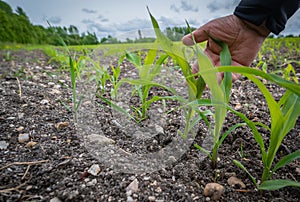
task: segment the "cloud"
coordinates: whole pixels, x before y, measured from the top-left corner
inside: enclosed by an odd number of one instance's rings
[[[180,9],[174,4],[173,3],[170,7],[170,9],[176,12],[177,13],[181,12],[180,11]]]
[[[161,25],[162,29],[166,27],[180,26],[185,25],[184,21],[180,20],[182,21],[174,20],[173,18],[169,18],[164,16],[161,16],[158,20],[159,24]]]
[[[207,5],[207,7],[210,11],[211,12],[215,12],[222,9],[231,10],[233,11],[236,6],[238,5],[239,1],[240,0],[233,0],[229,1],[223,0],[215,0],[211,2]]]
[[[173,3],[170,7],[170,9],[173,11],[177,13],[179,13],[182,9],[182,11],[191,12],[197,12],[199,11],[198,7],[192,4],[182,0],[180,3],[181,3],[180,7],[178,7],[174,4]]]
[[[199,8],[198,10],[198,7],[194,7],[196,6],[192,4],[185,1],[181,1],[181,7],[180,7],[182,10],[190,12],[190,11],[193,12],[198,12]]]
[[[281,34],[285,35],[292,34],[296,36],[299,36],[300,34],[300,10],[296,12],[288,21],[286,25],[285,30],[280,33]]]
[[[144,19],[133,19],[131,20],[130,20],[124,23],[116,25],[116,29],[119,31],[130,31],[135,30],[148,28],[152,27],[151,24],[151,22],[147,19],[148,20]]]
[[[54,17],[49,17],[51,18],[47,19],[51,24],[58,24],[62,21],[61,17],[56,16],[52,16]]]
[[[96,10],[86,9],[88,8],[83,8],[82,11],[89,14],[94,14],[98,12]]]
[[[104,17],[101,15],[100,14],[97,18],[102,22],[108,22],[109,20],[109,19]]]

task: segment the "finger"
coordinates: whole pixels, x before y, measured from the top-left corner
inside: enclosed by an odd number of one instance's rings
[[[204,30],[206,29],[206,25],[203,26],[192,32],[192,34],[185,35],[182,39],[183,44],[189,46],[195,45],[194,44],[194,43],[192,35],[193,35],[196,43],[204,42],[204,41],[208,40],[208,37]]]

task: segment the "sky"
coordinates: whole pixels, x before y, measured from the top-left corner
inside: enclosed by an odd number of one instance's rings
[[[85,32],[95,33],[100,38],[110,35],[119,39],[134,38],[138,37],[138,30],[141,30],[143,36],[148,36],[153,34],[151,23],[146,7],[148,6],[152,14],[158,21],[161,28],[179,26],[186,26],[185,19],[192,26],[196,28],[215,18],[227,15],[232,14],[239,0],[125,0],[36,0],[3,0],[7,3],[15,10],[18,6],[23,9],[33,24],[48,27],[47,20],[54,26],[68,27],[73,24],[78,28],[80,33]],[[289,21],[285,29],[281,34],[289,34],[300,35],[300,8]]]

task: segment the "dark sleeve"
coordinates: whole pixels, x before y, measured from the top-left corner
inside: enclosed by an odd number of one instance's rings
[[[233,14],[242,19],[254,24],[258,26],[265,22],[268,29],[272,32],[277,35],[284,30],[286,24],[288,19],[297,11],[300,5],[300,0],[241,0],[240,4],[236,8]]]

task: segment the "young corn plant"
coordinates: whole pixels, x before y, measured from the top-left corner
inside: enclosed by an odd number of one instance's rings
[[[251,174],[242,164],[242,163],[234,159],[234,163],[248,174],[256,186],[261,190],[273,190],[288,186],[293,186],[300,187],[300,183],[292,180],[272,180],[272,175],[279,169],[287,165],[300,157],[300,149],[283,157],[276,163],[274,161],[279,148],[282,142],[290,130],[293,129],[300,114],[300,85],[287,80],[275,74],[268,74],[260,70],[252,69],[248,67],[235,67],[234,69],[229,66],[226,67],[219,67],[217,71],[230,71],[242,74],[255,83],[265,97],[269,110],[271,118],[271,129],[262,123],[254,123],[249,120],[242,114],[234,112],[244,120],[253,131],[254,137],[260,148],[262,156],[263,170],[261,178],[261,184],[258,184],[256,179]],[[262,77],[283,87],[286,88],[286,91],[277,103],[273,97],[261,80],[259,80],[256,76]],[[262,136],[257,130],[256,126],[262,126],[270,131],[269,144],[264,141]]]
[[[133,94],[137,93],[140,99],[141,103],[141,107],[132,107],[133,111],[134,111],[136,115],[135,121],[140,122],[147,118],[147,112],[151,104],[157,101],[162,99],[158,96],[154,96],[151,98],[149,98],[149,93],[151,88],[155,86],[159,87],[163,89],[167,90],[172,93],[176,93],[173,89],[155,82],[154,83],[154,79],[159,75],[163,63],[167,58],[168,56],[164,54],[160,56],[156,60],[157,54],[157,49],[153,49],[149,50],[143,62],[140,56],[134,53],[128,52],[125,53],[125,58],[135,66],[138,70],[139,78],[137,79],[122,78],[119,82],[116,83],[115,88],[116,93],[120,87],[123,83],[127,83],[134,86]]]
[[[198,61],[201,67],[198,74],[194,75],[191,72],[191,68],[188,61],[185,59],[185,55],[180,46],[174,44],[160,31],[158,23],[148,10],[156,34],[157,40],[162,49],[171,57],[175,60],[180,67],[186,80],[188,88],[188,100],[184,100],[183,98],[177,96],[173,96],[173,98],[181,101],[183,106],[187,107],[186,114],[186,124],[184,132],[182,135],[185,139],[191,129],[201,117],[211,129],[211,126],[201,111],[198,109],[201,103],[205,105],[210,105],[211,102],[218,103],[228,103],[229,101],[231,86],[232,82],[231,73],[224,71],[224,78],[220,85],[219,85],[217,77],[217,72],[210,60],[203,52],[194,40],[195,45],[194,48]],[[215,121],[214,129],[211,131],[213,138],[213,147],[212,154],[208,151],[198,145],[194,146],[203,151],[209,156],[212,161],[212,166],[216,168],[218,149],[224,140],[231,131],[244,124],[238,124],[233,126],[221,136],[221,131],[225,118],[227,110],[223,105],[214,105],[215,109],[214,117]],[[222,65],[231,65],[231,56],[227,45],[214,38],[207,33],[209,37],[221,46],[222,50],[220,58]],[[201,98],[206,85],[208,86],[212,94],[212,97],[210,101]],[[207,71],[211,72],[208,74],[201,74]],[[195,116],[197,112],[200,116]],[[195,76],[199,76],[196,80]]]

